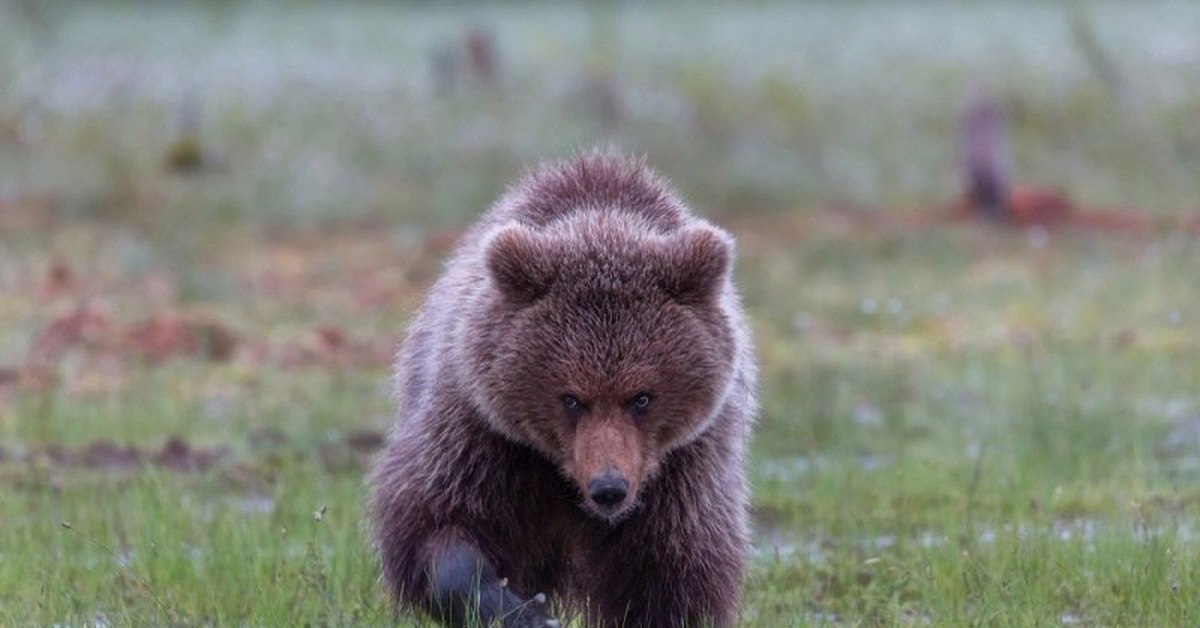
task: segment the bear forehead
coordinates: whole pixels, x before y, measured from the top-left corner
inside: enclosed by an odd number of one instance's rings
[[[633,306],[639,304],[629,302],[629,299],[647,300],[657,288],[657,275],[651,259],[647,256],[634,254],[622,255],[603,250],[598,250],[579,255],[570,255],[565,259],[556,286],[561,292],[589,298],[588,304],[594,306]]]
[[[581,392],[598,393],[614,387],[628,393],[629,386],[639,387],[655,380],[664,366],[695,357],[692,350],[702,336],[689,322],[663,309],[646,303],[630,303],[623,299],[600,301],[585,298],[573,299],[563,305],[548,324],[540,325],[539,343],[546,351],[525,352],[528,358],[568,379]]]
[[[594,292],[616,296],[656,288],[658,279],[657,255],[665,245],[669,235],[659,227],[630,212],[613,209],[584,208],[543,228],[543,233],[561,244],[556,249],[562,257],[558,277],[560,286],[572,292]]]

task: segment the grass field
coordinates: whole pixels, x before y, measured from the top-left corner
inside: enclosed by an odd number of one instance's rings
[[[0,180],[0,625],[382,625],[391,619],[364,532],[364,471],[390,421],[389,356],[458,231],[532,160],[605,139],[649,155],[699,209],[738,236],[738,276],[761,352],[763,409],[753,449],[755,553],[744,602],[744,625],[1198,625],[1200,610],[1200,240],[1184,232],[1020,231],[928,219],[955,197],[954,134],[959,104],[973,81],[993,85],[1012,112],[1018,176],[1064,189],[1079,201],[1171,218],[1196,212],[1200,161],[1197,6],[1110,4],[768,4],[586,10],[578,6],[409,9],[379,6],[274,5],[0,4]],[[437,89],[430,57],[476,23],[494,29],[501,56],[495,85],[461,75]],[[621,104],[615,118],[587,96],[616,86]]]

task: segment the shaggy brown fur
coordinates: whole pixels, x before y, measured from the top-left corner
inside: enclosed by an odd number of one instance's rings
[[[511,189],[465,236],[418,315],[400,352],[395,375],[399,412],[389,443],[372,476],[374,536],[388,586],[403,607],[421,609],[451,625],[498,620],[505,626],[553,626],[549,608],[584,616],[587,626],[731,626],[735,621],[747,543],[747,488],[743,473],[744,449],[755,409],[755,369],[748,331],[731,280],[733,245],[729,235],[693,215],[644,164],[607,153],[595,153],[539,168]]]

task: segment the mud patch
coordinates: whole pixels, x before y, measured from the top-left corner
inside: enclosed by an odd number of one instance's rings
[[[212,467],[214,463],[223,458],[229,453],[228,448],[220,447],[206,449],[193,447],[180,437],[171,437],[153,457],[152,461],[158,466],[178,472],[203,472]]]
[[[353,472],[358,473],[364,472],[370,467],[375,455],[383,446],[386,438],[382,432],[371,430],[358,430],[326,440],[318,445],[317,451],[322,464],[326,471],[333,473]]]
[[[335,325],[327,324],[315,327],[301,339],[272,347],[266,346],[259,349],[258,358],[264,362],[276,363],[284,368],[322,367],[340,369],[363,368],[384,368],[391,364],[399,340],[390,338],[367,341],[356,339],[343,329]]]
[[[142,471],[159,469],[182,475],[213,474],[231,493],[254,496],[270,495],[282,469],[292,462],[316,461],[324,471],[333,474],[364,474],[370,467],[376,454],[385,443],[385,434],[379,430],[362,429],[344,433],[331,433],[324,440],[300,446],[298,441],[273,428],[262,428],[251,433],[246,444],[237,448],[224,445],[200,447],[179,436],[170,436],[158,447],[144,447],[100,439],[77,446],[68,446],[58,443],[31,445],[7,445],[0,448],[0,482],[35,490],[60,488],[67,482],[87,478],[103,480],[125,480]],[[238,450],[246,455],[234,455]]]
[[[100,469],[118,471],[130,471],[142,465],[143,461],[143,454],[135,448],[131,446],[122,447],[108,441],[97,441],[87,445],[79,454],[78,459],[79,466],[90,469]]]
[[[45,466],[106,472],[125,473],[152,466],[183,473],[207,471],[230,453],[226,447],[195,448],[179,437],[170,437],[160,449],[146,450],[133,445],[121,445],[109,440],[96,440],[76,448],[55,444],[14,450],[11,454],[5,449],[0,457],[0,463],[31,463]]]
[[[371,455],[381,449],[385,442],[385,437],[382,432],[370,430],[359,430],[351,432],[344,437],[344,440],[351,449],[357,453]]]
[[[230,327],[209,314],[166,311],[154,315],[147,319],[129,326],[124,332],[125,344],[140,358],[149,363],[158,363],[175,356],[185,356],[223,362],[232,358],[239,344],[239,337]]]

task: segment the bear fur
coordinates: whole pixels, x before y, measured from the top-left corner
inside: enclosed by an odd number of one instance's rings
[[[584,625],[608,627],[727,626],[735,624],[748,544],[745,450],[756,409],[756,369],[747,324],[732,283],[733,241],[728,234],[694,215],[643,162],[608,152],[594,152],[537,168],[507,192],[464,236],[413,322],[398,355],[394,378],[398,409],[393,431],[371,477],[374,541],[388,589],[401,608],[420,610],[450,625],[556,626],[551,614],[579,617]]]

